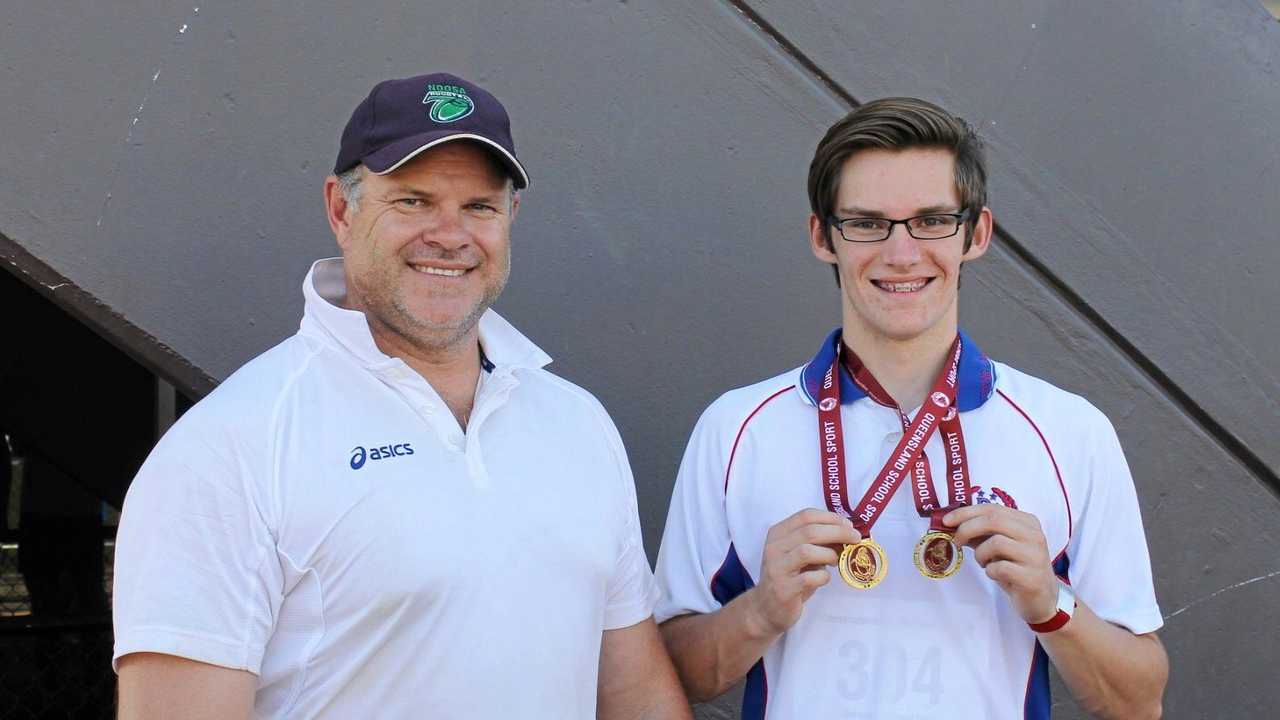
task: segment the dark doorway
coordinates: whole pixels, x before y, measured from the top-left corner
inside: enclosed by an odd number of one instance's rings
[[[111,668],[110,582],[117,517],[127,486],[160,432],[187,403],[155,375],[9,272],[0,271],[0,460],[0,699],[0,718],[113,718],[115,680]]]

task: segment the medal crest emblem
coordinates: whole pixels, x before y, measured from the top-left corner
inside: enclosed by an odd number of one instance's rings
[[[841,577],[849,586],[858,589],[868,589],[880,583],[887,573],[887,558],[882,547],[871,538],[865,538],[859,542],[844,546],[838,565]]]
[[[944,532],[932,531],[925,534],[916,546],[913,558],[918,571],[926,577],[933,579],[942,579],[950,576],[957,572],[963,562],[963,549],[955,545],[951,535]]]

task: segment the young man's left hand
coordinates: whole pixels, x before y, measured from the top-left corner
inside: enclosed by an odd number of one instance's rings
[[[974,559],[1005,592],[1019,615],[1028,623],[1046,622],[1057,613],[1058,581],[1054,575],[1045,537],[1038,519],[1032,514],[993,503],[962,507],[947,514],[943,520],[944,524],[954,528],[954,543],[972,548]]]

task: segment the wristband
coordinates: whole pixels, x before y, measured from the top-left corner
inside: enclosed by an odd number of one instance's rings
[[[1072,618],[1077,602],[1071,587],[1059,579],[1059,587],[1057,603],[1057,611],[1054,616],[1042,623],[1028,623],[1029,627],[1035,632],[1040,634],[1054,632],[1066,625]]]

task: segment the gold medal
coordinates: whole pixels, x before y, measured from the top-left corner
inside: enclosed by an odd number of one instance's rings
[[[921,574],[932,579],[943,579],[951,576],[959,569],[963,562],[963,549],[955,544],[950,533],[933,530],[926,533],[917,544],[913,555],[915,564]]]
[[[858,589],[869,589],[880,583],[887,573],[887,558],[882,547],[868,536],[857,543],[845,545],[839,559],[839,571],[842,578],[849,586]]]

